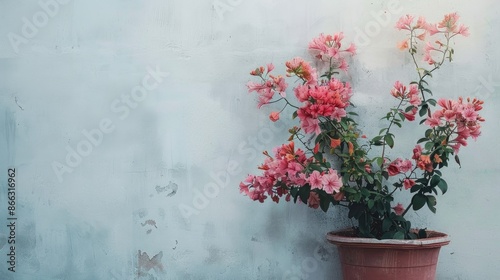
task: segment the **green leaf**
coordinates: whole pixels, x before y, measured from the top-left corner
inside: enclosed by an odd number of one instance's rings
[[[428,99],[427,102],[432,105],[435,106],[437,103],[435,99]]]
[[[413,210],[417,211],[418,210],[422,208],[427,202],[427,197],[424,195],[420,193],[418,193],[414,195],[412,199],[413,206]]]
[[[421,238],[427,238],[427,235],[426,228],[422,229],[421,228],[418,232],[418,237]]]
[[[298,115],[297,111],[295,111],[292,116],[292,119],[294,119],[298,117]]]
[[[435,205],[437,204],[436,198],[434,196],[430,195],[429,195],[427,197],[427,204],[429,209],[434,213],[436,213],[436,209]]]
[[[411,190],[411,194],[412,193],[419,191],[423,186],[420,184],[416,184],[411,188],[410,192]]]
[[[411,105],[412,106],[408,106],[405,110],[405,112],[409,112],[415,108],[417,108],[415,106]]]
[[[409,238],[413,240],[418,238],[418,237],[415,233],[411,232],[409,232],[408,235]]]
[[[365,178],[369,184],[373,184],[374,182],[374,180],[372,176],[365,176]]]
[[[382,140],[383,136],[378,136],[374,137],[371,141],[373,142],[377,142],[381,140]]]
[[[322,162],[323,160],[323,154],[320,152],[316,153],[318,154],[314,154],[314,158],[319,162]]]
[[[393,239],[393,237],[395,233],[394,231],[391,231],[384,233],[381,238],[382,239]]]
[[[417,144],[430,140],[427,138],[420,138],[417,142]]]
[[[431,150],[434,145],[434,143],[432,142],[427,142],[424,147],[425,147],[426,150]]]
[[[411,222],[409,221],[404,221],[406,222],[402,223],[402,226],[407,232],[410,231],[411,227]]]
[[[387,218],[383,220],[382,229],[385,232],[389,230],[392,225],[392,220],[388,218]]]
[[[369,209],[372,209],[374,205],[374,201],[372,200],[368,200],[368,203],[367,204]]]
[[[393,148],[394,144],[393,134],[392,136],[392,134],[389,134],[385,135],[384,139],[387,145],[391,148]]]
[[[461,167],[460,160],[458,156],[459,155],[455,155],[455,160],[460,167]]]
[[[352,193],[354,194],[358,192],[354,189],[350,187],[346,187],[345,189],[344,187],[344,192],[348,193]]]
[[[447,191],[448,187],[446,181],[443,179],[441,179],[437,186],[439,187],[442,192],[442,194],[445,194]]]
[[[307,205],[307,201],[308,201],[311,189],[309,185],[306,185],[299,188],[298,195],[299,195],[302,202]]]
[[[298,196],[299,188],[295,187],[291,189],[290,192],[290,193],[294,199],[294,203],[296,203],[298,198]]]
[[[393,235],[393,239],[400,239],[400,240],[404,239],[405,235],[403,232],[397,231],[399,232],[397,232]]]
[[[321,209],[326,213],[329,208],[330,204],[330,200],[328,199],[327,195],[320,195],[320,205]]]
[[[438,185],[441,179],[439,175],[434,175],[431,180],[430,183],[430,187],[434,188],[434,187]]]
[[[424,104],[419,111],[419,113],[420,117],[421,117],[427,114],[428,105],[426,104]]]

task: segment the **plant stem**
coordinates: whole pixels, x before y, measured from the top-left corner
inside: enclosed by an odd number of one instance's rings
[[[382,153],[381,158],[384,159],[385,155],[386,145],[385,137],[388,135],[396,117],[396,113],[394,113],[399,111],[399,109],[403,103],[404,100],[402,98],[401,100],[395,111],[392,112],[392,116],[389,124],[386,130],[386,132],[384,136],[384,141],[382,149]],[[383,168],[384,160],[383,159],[380,168],[381,166],[381,170]]]

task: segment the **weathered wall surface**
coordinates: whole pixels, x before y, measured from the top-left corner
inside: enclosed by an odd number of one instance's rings
[[[462,169],[454,165],[446,172],[450,193],[439,199],[438,216],[427,213],[412,214],[418,227],[424,225],[450,234],[453,242],[442,250],[437,279],[493,279],[497,277],[496,256],[500,248],[497,238],[500,227],[497,183],[499,178],[498,138],[500,91],[498,2],[490,0],[472,2],[447,0],[401,1],[272,1],[216,0],[190,1],[56,0],[22,1],[0,0],[0,208],[0,279],[331,279],[337,279],[339,272],[335,248],[326,243],[324,236],[327,231],[350,225],[350,221],[338,217],[339,209],[326,214],[293,204],[256,203],[239,194],[238,183],[263,160],[261,152],[285,141],[287,137],[284,123],[270,124],[266,118],[271,108],[257,109],[254,96],[248,95],[245,86],[252,68],[272,61],[283,72],[283,61],[296,56],[307,56],[306,47],[309,40],[321,33],[345,32],[346,40],[357,43],[358,51],[349,73],[366,130],[378,131],[378,116],[385,111],[391,86],[396,80],[409,81],[414,77],[409,59],[394,46],[403,37],[393,26],[400,16],[406,14],[423,15],[431,21],[438,21],[445,13],[458,12],[470,28],[471,36],[457,39],[455,60],[432,79],[433,92],[451,97],[476,96],[485,100],[483,136],[461,152]],[[15,168],[15,212],[10,215],[7,204],[9,168]],[[15,273],[9,271],[11,255],[15,252]],[[11,247],[12,231],[15,235],[15,251]]]

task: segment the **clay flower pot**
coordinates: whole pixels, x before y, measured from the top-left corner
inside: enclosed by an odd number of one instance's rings
[[[355,236],[352,230],[343,230],[327,233],[327,240],[337,246],[339,252],[343,276],[343,280],[352,280],[357,279],[364,280],[368,279],[373,280],[389,280],[393,279],[418,280],[434,280],[439,252],[441,247],[447,245],[450,241],[447,234],[433,231],[427,231],[428,238],[412,240],[396,240],[392,239],[382,240],[367,238],[360,238]]]

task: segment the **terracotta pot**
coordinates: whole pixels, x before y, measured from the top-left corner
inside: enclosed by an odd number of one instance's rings
[[[342,271],[344,280],[352,280],[356,279],[365,280],[389,280],[393,279],[416,280],[434,280],[439,252],[441,247],[449,244],[450,240],[446,234],[433,231],[427,231],[428,238],[413,240],[380,240],[368,238],[362,238],[354,237],[353,230],[342,230],[344,231],[329,232],[327,236],[328,241],[338,246]]]

